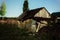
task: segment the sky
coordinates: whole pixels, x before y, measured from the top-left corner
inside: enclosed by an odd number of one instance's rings
[[[60,0],[28,0],[29,6],[29,8],[30,10],[38,8],[45,7],[48,11],[49,13],[50,11],[50,14],[54,12],[60,12]],[[6,0],[6,15],[4,16],[9,17],[17,17],[22,14],[22,12],[24,0]],[[0,6],[1,4],[3,1],[4,0],[0,0]]]

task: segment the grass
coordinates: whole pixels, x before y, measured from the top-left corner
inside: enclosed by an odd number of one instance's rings
[[[57,29],[58,27],[54,25],[53,27],[44,27],[41,29],[39,31],[38,33],[35,33],[33,34],[32,32],[27,32],[27,30],[26,29],[21,29],[16,24],[7,24],[5,23],[5,24],[2,24],[0,23],[0,40],[59,40],[60,39],[60,34],[59,33],[60,33],[60,31],[59,31],[60,29]],[[55,31],[55,30],[57,30]],[[35,34],[35,35],[34,35]]]
[[[18,28],[16,24],[11,25],[13,24],[1,24],[0,22],[0,40],[36,40],[38,39],[34,36],[32,35],[28,35],[33,33],[30,32],[28,33],[26,29],[22,29]]]

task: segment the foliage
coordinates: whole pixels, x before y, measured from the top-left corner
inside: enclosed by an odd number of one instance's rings
[[[58,24],[55,24],[55,26],[49,27],[49,26],[48,27],[43,27],[43,28],[41,28],[38,33],[27,32],[27,29],[26,28],[21,29],[16,24],[8,24],[8,23],[4,23],[4,24],[0,23],[0,40],[5,40],[6,39],[6,40],[59,40],[60,39],[60,35],[59,34],[60,34],[60,31],[59,31],[60,30],[59,28],[57,29],[58,26],[56,27],[56,25],[58,25]],[[59,29],[59,30],[58,30]],[[59,32],[58,31],[59,31]]]
[[[28,0],[25,0],[23,6],[23,12],[24,12],[28,10],[29,10],[28,5]]]
[[[5,15],[6,11],[6,3],[4,1],[1,5],[0,11],[0,15],[3,16]]]
[[[37,39],[34,35],[33,36],[31,32],[26,32],[28,31],[24,28],[25,29],[20,29],[19,26],[18,28],[16,24],[11,25],[13,24],[6,24],[8,23],[2,24],[0,22],[0,40],[6,40],[4,39],[9,40],[36,40],[34,39],[38,40]],[[32,35],[29,35],[30,34]]]

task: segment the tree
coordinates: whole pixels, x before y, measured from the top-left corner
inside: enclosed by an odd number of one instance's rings
[[[28,10],[29,10],[28,5],[28,0],[25,0],[23,6],[23,12],[24,12]]]
[[[0,15],[3,16],[6,14],[6,5],[5,1],[1,4],[0,11]]]

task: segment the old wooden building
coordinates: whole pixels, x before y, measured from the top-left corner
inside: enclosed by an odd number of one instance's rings
[[[59,22],[60,24],[60,12],[54,12],[51,14],[52,18],[54,18],[56,23]]]
[[[30,27],[33,31],[33,28],[35,32],[39,32],[37,31],[44,26],[47,26],[49,19],[50,21],[51,15],[50,14],[45,7],[41,7],[41,8],[34,9],[27,11],[23,13],[21,13],[23,14],[19,16],[19,20],[25,22],[26,25],[25,25],[28,29]],[[29,24],[29,22],[30,22],[30,23]],[[28,23],[28,24],[27,25],[27,23]]]

